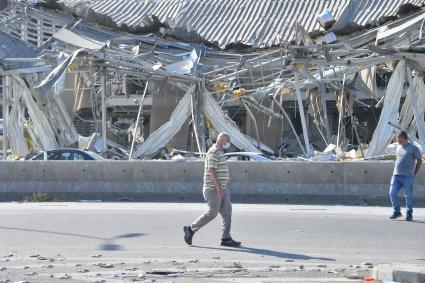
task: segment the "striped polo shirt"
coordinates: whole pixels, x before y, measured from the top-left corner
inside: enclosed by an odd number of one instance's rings
[[[229,180],[229,171],[227,161],[224,155],[223,149],[218,148],[215,143],[208,151],[206,155],[205,161],[204,182],[204,190],[209,190],[216,189],[216,187],[212,180],[212,179],[208,171],[211,167],[212,168],[216,169],[217,175],[220,182],[224,189],[226,188]]]

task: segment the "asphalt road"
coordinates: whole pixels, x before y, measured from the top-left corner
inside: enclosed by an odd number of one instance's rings
[[[56,282],[125,282],[129,281],[164,282],[222,282],[228,280],[235,282],[301,282],[330,282],[345,282],[348,275],[362,276],[370,273],[370,267],[379,263],[406,263],[425,264],[425,208],[417,208],[414,213],[414,222],[407,222],[402,219],[392,221],[388,219],[391,208],[363,206],[352,207],[341,206],[265,205],[239,204],[233,205],[233,237],[243,242],[241,249],[223,248],[219,246],[221,221],[219,217],[195,235],[192,248],[183,243],[182,227],[192,221],[203,212],[206,204],[122,203],[2,203],[0,207],[0,281]]]

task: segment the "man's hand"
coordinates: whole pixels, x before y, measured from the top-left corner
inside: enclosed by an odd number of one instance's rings
[[[218,194],[220,198],[223,198],[224,194],[224,190],[222,186],[218,186],[217,188]]]
[[[222,198],[224,195],[224,191],[222,185],[221,185],[217,175],[216,169],[212,168],[211,167],[208,171],[217,189],[219,197]]]
[[[418,159],[417,160],[414,174],[416,177],[416,175],[419,171],[420,168],[422,164],[422,159],[420,158]]]

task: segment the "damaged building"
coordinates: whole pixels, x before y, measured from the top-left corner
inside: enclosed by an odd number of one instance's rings
[[[169,158],[177,152],[202,156],[221,130],[231,134],[233,151],[257,152],[282,158],[299,158],[307,160],[364,159],[378,158],[387,153],[397,129],[407,130],[412,140],[425,150],[425,88],[423,74],[425,68],[424,39],[425,1],[403,0],[325,1],[321,0],[295,1],[190,0],[184,1],[159,0],[155,1],[105,0],[22,1],[0,0],[0,65],[3,125],[3,158],[22,157],[36,151],[70,147],[77,147],[102,153],[106,158],[131,159]]]

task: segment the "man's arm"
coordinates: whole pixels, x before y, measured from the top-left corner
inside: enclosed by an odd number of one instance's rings
[[[211,152],[207,157],[206,161],[207,163],[208,173],[210,176],[217,190],[220,197],[224,196],[223,188],[218,178],[217,171],[217,169],[219,157],[216,152]]]
[[[415,173],[414,172],[415,176],[418,172],[422,164],[422,158],[418,158],[417,160],[416,158],[416,162]]]

